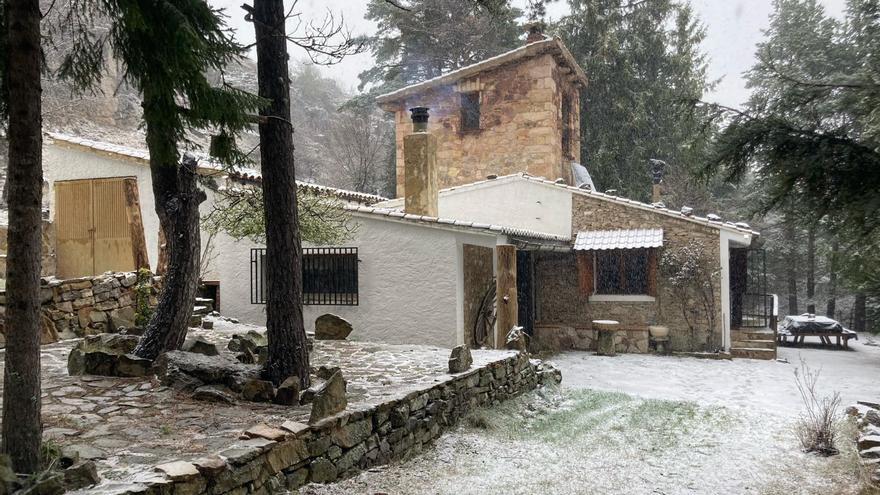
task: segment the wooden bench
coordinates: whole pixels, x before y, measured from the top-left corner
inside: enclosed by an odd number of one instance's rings
[[[777,338],[779,344],[788,344],[788,338],[793,337],[792,344],[796,346],[804,343],[805,337],[819,337],[823,345],[834,345],[831,341],[832,337],[836,339],[836,346],[848,349],[848,343],[849,339],[854,338],[858,339],[857,333],[851,331],[839,332],[814,332],[793,334],[780,329]]]

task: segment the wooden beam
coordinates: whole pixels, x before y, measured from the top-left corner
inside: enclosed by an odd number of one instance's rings
[[[139,193],[137,185],[137,179],[133,178],[126,178],[124,181],[124,191],[127,217],[130,230],[133,257],[135,270],[142,268],[150,268],[139,199]]]
[[[506,345],[506,336],[513,327],[518,325],[518,310],[517,291],[516,248],[513,244],[496,245],[496,283],[497,311],[495,349],[504,349]]]

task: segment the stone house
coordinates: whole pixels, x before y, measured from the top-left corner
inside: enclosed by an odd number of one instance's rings
[[[540,39],[510,51],[449,73],[378,97],[377,102],[381,108],[394,114],[396,129],[397,197],[404,196],[404,170],[403,137],[413,132],[408,109],[415,107],[429,107],[432,114],[427,130],[437,138],[436,162],[440,188],[461,185],[480,180],[491,174],[503,175],[520,171],[553,179],[562,178],[566,183],[576,185],[571,165],[580,161],[579,100],[581,87],[587,85],[587,77],[562,42],[557,39]]]

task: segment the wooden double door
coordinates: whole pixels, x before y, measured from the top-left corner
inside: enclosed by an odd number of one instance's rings
[[[57,270],[56,277],[64,279],[101,274],[107,271],[132,271],[142,267],[150,267],[147,258],[136,177],[114,177],[110,178],[86,179],[55,182],[55,217]]]

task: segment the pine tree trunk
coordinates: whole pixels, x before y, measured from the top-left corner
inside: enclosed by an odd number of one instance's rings
[[[837,285],[838,279],[838,273],[837,261],[839,249],[839,242],[835,240],[832,243],[831,249],[828,260],[829,278],[828,298],[826,310],[826,317],[835,319],[836,309]]]
[[[6,342],[3,399],[2,451],[10,455],[14,469],[21,473],[36,473],[41,466],[40,288],[41,248],[42,160],[40,53],[40,13],[38,0],[9,0],[6,5],[7,37],[7,64],[8,104],[8,189],[9,211],[6,285]]]
[[[816,259],[815,228],[814,224],[808,228],[807,251],[807,280],[806,284],[807,296],[807,313],[814,314],[816,313],[816,308],[814,299],[815,293],[815,281]]]
[[[302,312],[301,248],[298,221],[290,101],[290,86],[285,29],[285,13],[283,0],[254,0],[253,17],[256,35],[259,95],[271,103],[259,112],[262,117],[259,126],[266,234],[267,329],[268,356],[264,371],[265,377],[276,384],[291,376],[298,376],[302,387],[309,387],[309,359]]]
[[[853,330],[860,332],[866,331],[866,318],[867,314],[866,309],[866,302],[867,300],[865,292],[860,292],[855,295],[855,298],[853,312]]]
[[[174,103],[154,98],[150,88],[144,88],[144,117],[147,124],[147,142],[151,157],[151,178],[156,210],[162,230],[166,233],[166,248],[168,255],[168,264],[163,280],[163,287],[156,307],[142,337],[133,353],[141,357],[154,360],[162,352],[179,349],[185,339],[196,297],[200,273],[200,243],[199,204],[206,199],[205,193],[197,187],[197,163],[192,157],[184,157],[182,165],[170,158],[177,156],[176,142],[157,121],[161,118],[162,107]]]
[[[786,215],[784,220],[785,224],[783,233],[785,242],[788,249],[788,253],[786,257],[786,274],[788,290],[788,314],[795,315],[799,314],[798,306],[797,287],[797,249],[794,224],[790,216]]]

